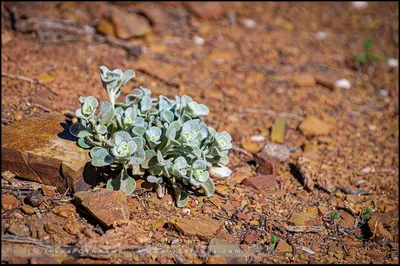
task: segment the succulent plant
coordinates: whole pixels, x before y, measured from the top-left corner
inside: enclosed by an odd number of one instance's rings
[[[90,149],[91,162],[93,166],[110,169],[106,188],[123,191],[128,195],[132,194],[135,189],[136,179],[141,178],[153,184],[159,197],[164,196],[166,186],[171,186],[175,194],[176,203],[178,207],[183,207],[189,199],[188,191],[192,189],[203,189],[206,196],[211,197],[216,189],[208,171],[209,167],[228,164],[228,151],[232,147],[230,134],[226,131],[219,133],[212,128],[207,126],[199,117],[209,114],[209,110],[206,105],[197,103],[190,97],[185,95],[171,99],[161,95],[155,99],[151,97],[152,92],[148,89],[143,87],[135,88],[125,98],[125,102],[116,102],[122,88],[136,74],[132,69],[124,72],[120,69],[110,70],[105,66],[100,67],[102,84],[108,95],[109,101],[101,102],[100,111],[96,114],[99,104],[94,96],[80,97],[81,107],[75,112],[80,121],[70,127],[70,133],[78,138],[77,144],[84,149]]]

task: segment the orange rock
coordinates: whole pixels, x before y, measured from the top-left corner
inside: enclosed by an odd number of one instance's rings
[[[243,181],[243,184],[253,187],[258,190],[270,188],[269,189],[275,188],[278,184],[274,175],[261,175],[259,176],[250,177]]]
[[[121,191],[117,191],[105,189],[101,189],[96,191],[84,191],[78,192],[74,194],[74,198],[78,200],[90,213],[106,226],[111,227],[114,222],[118,222],[129,218],[129,212],[127,206],[127,197],[125,193]]]
[[[95,181],[96,179],[94,168],[88,163],[90,159],[87,151],[77,146],[75,141],[71,141],[72,136],[63,128],[67,126],[62,115],[53,115],[42,118],[30,118],[21,120],[4,127],[1,135],[2,145],[2,171],[10,171],[23,178],[48,185],[55,186],[63,193],[69,186],[72,191],[87,190],[90,186],[86,181],[88,180]],[[84,180],[83,173],[88,173]]]
[[[311,136],[316,135],[314,136],[324,135],[328,135],[333,128],[333,126],[321,120],[314,116],[307,116],[300,125],[299,127],[302,132],[307,136]]]
[[[5,195],[7,196],[3,196],[1,200],[2,206],[5,210],[11,210],[15,208],[20,207],[22,205],[21,201],[16,198],[15,196],[11,195]]]
[[[308,73],[298,73],[300,74],[296,74],[293,79],[295,84],[296,85],[300,87],[310,87],[315,85],[316,83],[314,76]]]

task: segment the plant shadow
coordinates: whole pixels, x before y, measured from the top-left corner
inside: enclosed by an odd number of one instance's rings
[[[76,142],[78,139],[78,138],[72,135],[69,131],[69,129],[71,125],[64,122],[60,122],[60,126],[63,128],[63,131],[58,134],[58,137],[62,139]]]

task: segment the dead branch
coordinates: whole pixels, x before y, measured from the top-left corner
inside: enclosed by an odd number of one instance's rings
[[[285,226],[285,228],[288,232],[303,233],[318,233],[322,231],[323,230],[323,226],[309,226],[311,227],[305,226]]]
[[[53,89],[49,87],[39,80],[38,79],[34,79],[24,76],[11,74],[3,72],[2,71],[2,75],[3,77],[7,77],[9,78],[21,80],[29,82],[32,84],[39,84],[43,86],[53,93],[54,94],[58,96],[59,94]]]
[[[267,109],[255,108],[245,108],[243,112],[250,113],[267,114],[275,116],[278,116],[291,118],[301,120],[302,118],[297,115],[291,113],[279,112]]]
[[[239,147],[235,145],[232,145],[232,150],[243,153],[244,154],[252,158],[253,158],[253,155],[244,149]]]
[[[14,26],[17,31],[24,32],[39,32],[37,33],[48,31],[59,32],[63,32],[84,37],[88,37],[92,40],[96,40],[100,42],[104,42],[110,45],[124,48],[128,53],[136,57],[140,56],[143,51],[143,46],[135,45],[125,41],[112,36],[103,36],[99,34],[96,34],[96,31],[93,25],[83,24],[81,22],[72,20],[57,19],[37,18],[21,19],[16,16],[16,21]],[[71,40],[65,40],[68,41],[79,41],[79,39],[73,39]],[[59,43],[59,41],[55,42],[52,43]]]

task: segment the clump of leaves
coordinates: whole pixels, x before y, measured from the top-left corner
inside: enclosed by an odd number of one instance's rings
[[[339,221],[340,219],[340,214],[338,212],[334,211],[330,211],[329,214],[330,217],[332,221],[336,220]]]
[[[367,207],[364,207],[362,208],[363,212],[361,216],[361,219],[365,222],[369,220],[370,220],[372,212],[372,209],[371,209]]]
[[[269,246],[273,249],[274,249],[279,240],[279,238],[277,236],[273,235],[271,235],[271,240],[270,238]]]
[[[373,48],[373,42],[371,38],[368,38],[364,40],[363,45],[363,53],[360,54],[356,53],[353,54],[353,60],[354,58],[356,62],[361,65],[365,65],[378,61],[382,62],[386,59],[381,55],[375,54],[372,52]]]
[[[228,165],[228,150],[232,147],[230,134],[225,131],[219,133],[211,127],[206,126],[199,117],[207,115],[210,111],[205,104],[199,104],[186,95],[169,100],[166,96],[151,97],[152,92],[148,89],[143,87],[135,88],[125,98],[125,102],[116,102],[122,88],[136,74],[132,69],[124,72],[120,69],[110,70],[105,66],[100,66],[102,84],[110,99],[101,103],[99,112],[95,114],[100,104],[94,96],[80,97],[81,107],[75,112],[80,122],[70,127],[70,133],[78,138],[77,144],[84,149],[90,149],[91,163],[94,167],[106,168],[113,174],[108,175],[107,189],[120,190],[129,195],[135,190],[136,183],[135,178],[142,178],[155,185],[158,196],[163,197],[166,184],[171,185],[175,194],[177,206],[182,207],[188,202],[187,188],[204,189],[205,194],[209,197],[213,195],[215,188],[207,169],[213,165]]]

